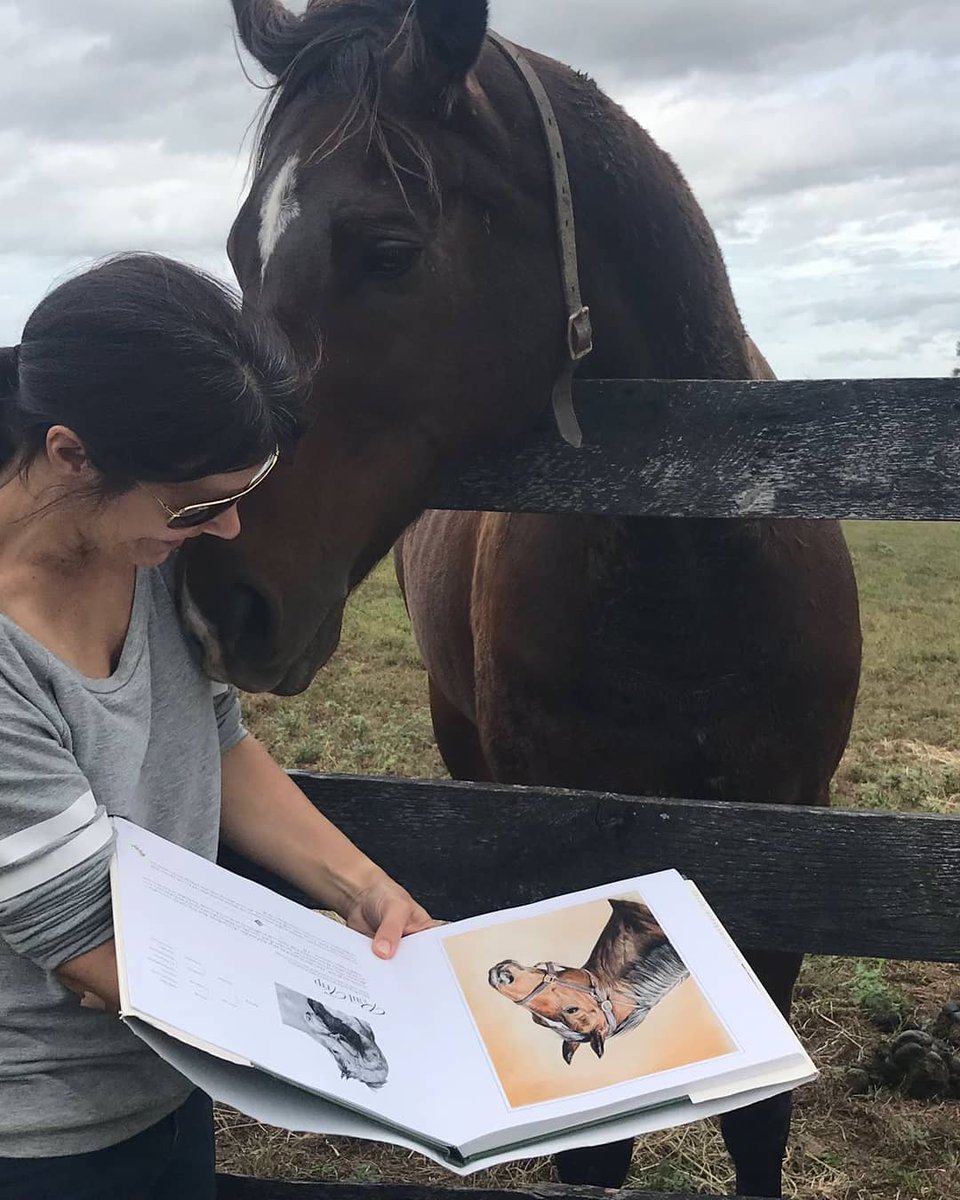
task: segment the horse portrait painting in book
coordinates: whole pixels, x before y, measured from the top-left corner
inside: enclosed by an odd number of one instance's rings
[[[569,322],[569,252],[558,253],[557,186],[540,106],[515,60],[489,32],[486,0],[316,0],[299,16],[275,0],[233,0],[241,39],[276,81],[262,129],[249,193],[231,233],[229,250],[247,305],[275,319],[301,354],[317,365],[300,443],[243,509],[243,531],[237,542],[187,547],[182,596],[211,671],[251,691],[301,692],[338,645],[345,598],[400,537],[396,559],[413,627],[427,670],[436,739],[451,774],[458,778],[772,804],[823,805],[849,733],[859,673],[860,635],[855,583],[842,533],[835,522],[676,519],[423,511],[440,480],[486,448],[518,438],[546,412],[582,331]],[[771,376],[744,330],[715,237],[678,169],[641,128],[586,76],[526,50],[523,56],[551,100],[566,149],[583,297],[592,310],[594,352],[578,364],[581,377],[741,379]],[[721,1124],[743,1194],[777,1195],[790,1114],[788,1097],[725,1116]],[[619,1145],[561,1155],[562,1179],[616,1185],[625,1177],[630,1147]],[[786,1014],[800,962],[797,954],[753,956],[755,971]],[[569,438],[571,417],[561,394],[557,412]]]
[[[502,961],[491,968],[487,977],[491,986],[508,1000],[529,1010],[534,1022],[557,1033],[562,1039],[562,1058],[569,1065],[580,1045],[588,1042],[598,1059],[604,1055],[607,1040],[636,1028],[663,998],[690,974],[651,912],[644,904],[627,900],[610,900],[611,914],[586,963],[578,969],[547,961],[528,968],[511,959]]]

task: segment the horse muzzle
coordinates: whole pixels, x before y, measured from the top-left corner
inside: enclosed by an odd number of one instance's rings
[[[273,692],[279,695],[295,695],[307,689],[317,672],[333,654],[339,642],[345,601],[339,598],[322,612],[312,631],[313,635],[301,651],[294,652],[282,647],[282,627],[278,606],[252,585],[237,581],[221,598],[215,622],[205,613],[191,592],[185,575],[180,579],[179,604],[184,627],[200,648],[204,671],[212,679],[233,684],[247,692]]]
[[[520,965],[512,960],[504,960],[490,969],[488,973],[488,982],[490,986],[497,990],[510,986],[515,982],[516,972]]]

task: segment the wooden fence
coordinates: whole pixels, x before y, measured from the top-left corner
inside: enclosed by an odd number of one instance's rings
[[[742,948],[792,950],[822,954],[960,962],[960,817],[785,808],[518,787],[295,774],[296,780],[314,802],[439,916],[454,919],[672,865],[694,878]],[[580,451],[567,447],[547,422],[529,442],[480,463],[440,490],[435,507],[725,518],[750,516],[929,520],[960,519],[960,380],[742,382],[587,382],[577,385],[576,401],[586,444]],[[218,1196],[228,1200],[466,1200],[477,1191],[400,1185],[302,1184],[220,1177]],[[481,1194],[499,1200],[585,1200],[607,1194],[586,1188],[548,1187]],[[226,853],[225,865],[291,896],[291,889],[250,864]],[[646,1194],[622,1192],[622,1200],[653,1200]]]

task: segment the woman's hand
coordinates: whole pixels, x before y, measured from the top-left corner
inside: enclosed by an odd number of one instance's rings
[[[348,926],[373,938],[373,951],[379,958],[388,959],[394,955],[402,937],[440,924],[434,921],[422,906],[416,903],[406,890],[386,875],[380,880],[359,893],[343,915]]]
[[[115,943],[111,940],[85,954],[62,965],[55,973],[60,982],[67,988],[81,997],[80,1003],[82,1007],[115,1013],[119,1012],[120,1002]]]
[[[373,952],[384,960],[393,956],[402,937],[436,924],[414,899],[322,815],[253,737],[249,735],[223,756],[221,826],[223,840],[238,852],[292,882],[323,909],[338,913],[352,929],[374,938]]]

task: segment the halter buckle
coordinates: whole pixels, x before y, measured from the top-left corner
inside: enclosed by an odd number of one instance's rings
[[[583,306],[570,315],[568,320],[567,339],[569,354],[572,361],[577,362],[591,354],[593,350],[593,336],[592,325],[589,307]]]

